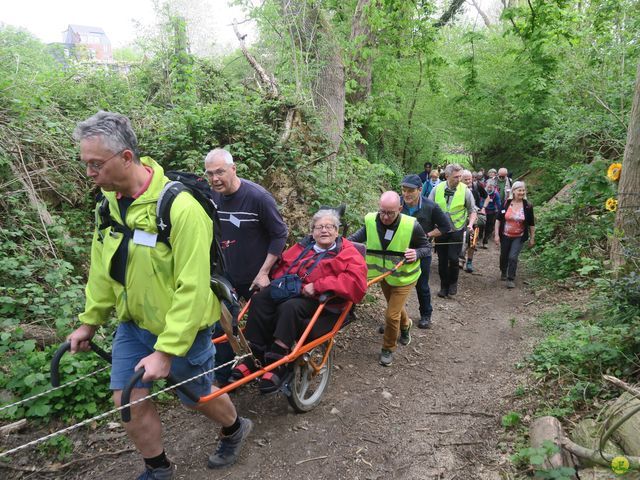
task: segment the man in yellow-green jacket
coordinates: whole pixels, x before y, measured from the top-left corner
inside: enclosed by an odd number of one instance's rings
[[[408,345],[411,340],[410,332],[412,323],[404,307],[407,298],[420,276],[420,259],[431,254],[431,246],[421,226],[415,218],[401,213],[402,207],[399,195],[395,192],[389,190],[381,195],[378,212],[368,213],[365,217],[365,226],[350,236],[349,240],[366,244],[368,276],[370,280],[391,270],[401,260],[406,261],[403,265],[380,282],[381,288],[387,302],[382,350],[378,362],[383,366],[391,366],[393,359],[393,353],[396,349],[398,338],[401,344]]]
[[[139,157],[136,137],[128,118],[116,113],[100,112],[77,125],[74,136],[80,145],[80,156],[88,175],[101,190],[109,206],[109,221],[106,226],[97,224],[93,237],[85,310],[79,317],[81,324],[69,337],[72,353],[89,349],[89,343],[99,326],[105,324],[113,310],[119,322],[113,341],[111,387],[115,404],[120,405],[122,390],[137,369],[144,368],[146,373],[132,391],[131,401],[148,396],[152,381],[164,378],[170,373],[180,381],[213,369],[214,346],[211,342],[211,327],[220,318],[220,303],[209,287],[210,266],[209,257],[213,234],[212,221],[198,202],[187,192],[179,193],[171,206],[170,217],[172,226],[168,244],[158,241],[156,212],[159,196],[168,181],[161,166],[149,157]],[[137,479],[172,479],[175,469],[166,456],[163,445],[160,419],[152,401],[147,400],[133,407],[132,420],[124,425],[129,436],[144,459],[146,469]],[[206,403],[194,403],[178,391],[182,403],[201,412],[210,419],[222,425],[221,439],[217,451],[209,457],[209,468],[228,466],[236,460],[242,445],[252,427],[251,421],[238,416],[227,394]],[[216,390],[212,385],[213,373],[208,373],[185,385],[197,395],[204,396]]]
[[[463,167],[454,163],[446,166],[445,171],[446,181],[439,184],[430,192],[429,199],[435,202],[449,218],[454,228],[447,234],[436,239],[435,249],[438,256],[438,268],[441,286],[437,296],[444,298],[456,295],[458,290],[458,279],[459,273],[458,260],[462,247],[465,231],[471,232],[477,218],[476,207],[472,193],[465,184],[461,182]]]

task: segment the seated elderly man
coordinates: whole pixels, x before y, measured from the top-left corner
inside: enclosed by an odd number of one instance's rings
[[[296,341],[301,335],[318,307],[320,294],[331,291],[338,297],[326,306],[311,331],[310,338],[316,338],[329,332],[333,328],[347,300],[357,303],[364,297],[367,286],[367,269],[365,260],[352,243],[338,234],[339,219],[334,210],[321,210],[314,215],[311,224],[312,233],[284,252],[273,274],[274,281],[252,297],[246,326],[245,335],[256,358],[270,364],[288,354]],[[286,372],[286,364],[262,376],[259,383],[260,392],[269,393],[278,390]],[[257,370],[257,366],[252,358],[248,358],[232,370],[232,378],[239,379],[249,375]],[[289,285],[299,283],[299,292],[293,288],[288,296],[276,283],[286,279]]]

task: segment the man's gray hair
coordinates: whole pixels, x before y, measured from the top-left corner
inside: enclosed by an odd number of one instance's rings
[[[310,229],[313,230],[317,221],[321,219],[326,217],[330,217],[332,222],[334,226],[338,229],[340,225],[340,219],[336,211],[332,209],[322,209],[313,215],[310,225]]]
[[[129,150],[133,152],[134,156],[134,162],[140,164],[137,138],[132,128],[130,120],[124,115],[117,113],[102,111],[99,112],[85,120],[78,123],[73,133],[73,138],[79,142],[84,139],[96,137],[102,137],[106,148],[115,154],[124,150]]]
[[[234,160],[231,154],[226,150],[222,148],[215,148],[208,153],[205,158],[205,163],[216,158],[216,157],[221,156],[224,160],[226,165],[234,165]]]
[[[467,175],[473,178],[473,175],[471,171],[467,169],[463,169],[462,172],[462,176],[467,176]]]
[[[444,170],[445,176],[447,179],[452,173],[463,170],[463,168],[460,164],[456,163],[452,163],[447,165]]]

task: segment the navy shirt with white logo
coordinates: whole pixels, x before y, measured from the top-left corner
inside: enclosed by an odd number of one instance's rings
[[[283,251],[288,233],[288,229],[278,210],[274,199],[267,190],[253,182],[241,178],[241,184],[238,190],[230,195],[223,195],[214,191],[212,196],[217,204],[221,227],[221,245],[225,258],[228,274],[233,285],[248,285],[254,280],[268,253],[279,256]]]

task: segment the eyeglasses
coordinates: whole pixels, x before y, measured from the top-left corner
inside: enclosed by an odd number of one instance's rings
[[[95,162],[86,162],[86,166],[93,171],[97,173],[100,172],[104,165],[112,159],[119,155],[123,153],[125,149],[123,149],[113,155],[105,160],[99,163]]]
[[[332,224],[329,224],[325,225],[317,225],[313,227],[313,230],[316,231],[321,232],[319,231],[325,230],[329,232],[331,232],[337,229],[338,228],[334,225]]]
[[[396,215],[400,212],[396,211],[391,211],[379,210],[378,212],[380,216],[381,216],[391,217]]]
[[[216,177],[220,177],[224,175],[225,174],[227,170],[225,169],[218,169],[214,171],[209,171],[205,170],[205,175],[210,178]]]

